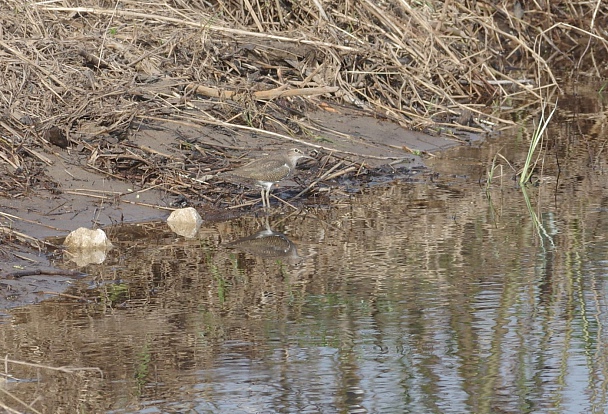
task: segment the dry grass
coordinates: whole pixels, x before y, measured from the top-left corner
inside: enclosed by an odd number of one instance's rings
[[[0,185],[0,195],[18,197],[32,188],[53,186],[44,176],[47,145],[72,145],[90,155],[89,166],[120,178],[121,163],[142,165],[134,173],[150,185],[180,186],[178,165],[167,167],[171,159],[143,148],[132,148],[126,155],[112,156],[121,145],[108,145],[108,136],[124,140],[137,125],[160,118],[197,125],[214,125],[270,131],[283,137],[300,137],[307,128],[304,113],[327,104],[355,105],[367,113],[399,123],[407,128],[440,131],[448,127],[480,131],[512,124],[512,114],[504,107],[542,97],[545,89],[558,87],[552,68],[578,69],[595,74],[605,74],[606,34],[599,29],[608,26],[608,6],[602,2],[527,2],[525,11],[518,2],[469,2],[447,1],[409,2],[404,0],[345,2],[307,0],[299,2],[246,0],[182,2],[91,1],[79,2],[27,2],[9,0],[0,4],[0,106],[4,109],[0,122],[0,165],[6,178]],[[227,155],[211,151],[202,161],[217,165]]]
[[[44,153],[53,145],[71,145],[74,151],[88,155],[88,168],[119,178],[134,178],[145,187],[158,186],[173,194],[196,195],[214,203],[222,192],[200,191],[208,184],[183,178],[186,166],[224,166],[229,153],[196,144],[176,143],[185,155],[182,161],[127,141],[139,124],[161,119],[198,126],[209,125],[252,131],[263,129],[286,139],[306,139],[306,111],[322,109],[328,104],[356,106],[364,112],[411,128],[439,132],[447,128],[461,128],[479,132],[512,124],[518,104],[540,101],[546,90],[559,87],[553,68],[601,76],[606,76],[608,3],[600,1],[527,1],[523,10],[520,2],[368,0],[354,1],[289,0],[169,1],[82,1],[30,2],[19,0],[2,0],[0,8],[0,197],[22,197],[30,191],[44,188],[53,191],[57,184],[44,175],[50,161]],[[325,169],[308,182],[357,171],[359,167],[333,158],[333,165],[320,160]],[[34,402],[15,401],[5,393],[1,407],[12,412],[31,412]],[[29,236],[0,227],[0,240],[36,243]],[[112,195],[94,193],[89,196],[111,199]],[[438,229],[453,229],[449,226],[429,226]]]

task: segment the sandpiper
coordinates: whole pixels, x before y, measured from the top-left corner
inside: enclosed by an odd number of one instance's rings
[[[263,206],[265,208],[270,206],[269,196],[272,186],[282,180],[288,177],[296,167],[298,160],[303,158],[312,159],[312,157],[305,155],[300,149],[294,148],[287,151],[256,160],[224,174],[228,177],[232,177],[247,184],[253,184],[261,188],[261,194]]]
[[[302,261],[302,257],[298,255],[297,247],[285,234],[274,231],[266,223],[266,227],[252,235],[237,240],[227,244],[228,247],[247,252],[259,257],[264,258],[278,259],[292,265],[297,265]]]

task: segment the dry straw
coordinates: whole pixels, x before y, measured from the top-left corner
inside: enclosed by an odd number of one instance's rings
[[[0,14],[0,97],[3,113],[0,122],[0,165],[6,178],[0,184],[0,195],[17,197],[45,184],[45,152],[51,143],[69,145],[90,156],[88,166],[111,177],[129,177],[144,186],[161,186],[170,193],[192,195],[208,188],[205,182],[185,180],[183,166],[189,162],[207,165],[211,171],[224,164],[228,149],[197,142],[199,158],[182,161],[134,144],[128,147],[107,138],[125,139],[137,125],[159,119],[196,126],[215,125],[275,133],[275,137],[311,143],[301,132],[315,130],[306,120],[306,111],[322,108],[324,104],[355,106],[367,114],[400,123],[404,127],[438,132],[462,129],[479,132],[510,125],[518,105],[540,100],[546,89],[559,87],[552,68],[576,68],[601,75],[605,69],[597,64],[608,51],[604,33],[598,28],[607,27],[608,6],[602,2],[547,2],[377,1],[369,0],[336,2],[316,0],[294,2],[243,0],[212,2],[151,2],[119,1],[110,9],[105,1],[85,1],[72,8],[68,2],[29,2],[6,0]]]

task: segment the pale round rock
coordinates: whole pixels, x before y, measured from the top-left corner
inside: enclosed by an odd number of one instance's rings
[[[197,234],[203,222],[203,221],[197,210],[191,207],[180,209],[173,211],[167,220],[167,223],[173,232],[177,233],[177,234],[187,238],[194,238]]]

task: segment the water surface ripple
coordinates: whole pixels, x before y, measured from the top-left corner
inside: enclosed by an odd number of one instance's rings
[[[272,215],[267,222],[249,216],[223,223],[205,224],[198,239],[185,241],[161,226],[150,226],[146,240],[122,239],[105,264],[87,267],[93,277],[75,284],[70,293],[92,301],[62,298],[11,311],[0,329],[2,351],[14,358],[58,366],[100,367],[104,377],[21,369],[12,373],[23,380],[10,386],[15,394],[43,395],[49,410],[124,413],[188,412],[197,413],[547,413],[601,413],[607,409],[608,386],[607,305],[607,248],[606,189],[598,175],[586,174],[580,186],[541,185],[528,190],[533,210],[527,208],[522,193],[508,180],[491,186],[488,194],[479,181],[479,164],[462,162],[468,153],[458,148],[439,162],[459,178],[425,179],[370,189],[331,209],[306,211],[292,216]],[[240,249],[236,240],[244,239],[268,225],[293,250],[291,261]],[[491,141],[474,150],[475,157],[496,153]],[[52,390],[59,386],[69,391],[55,399]],[[550,178],[557,174],[548,165],[544,173]]]

